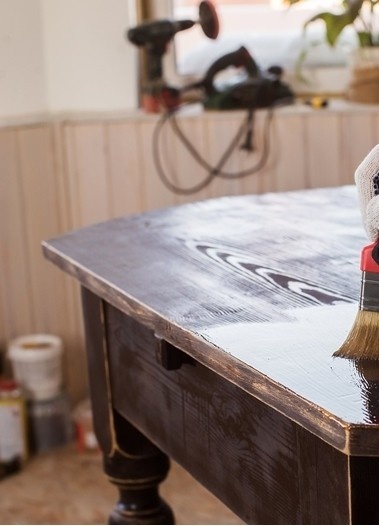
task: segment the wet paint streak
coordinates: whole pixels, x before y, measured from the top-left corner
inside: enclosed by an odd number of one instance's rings
[[[280,289],[277,293],[287,295],[291,301],[291,304],[306,305],[337,305],[343,303],[353,303],[357,298],[345,295],[316,283],[307,280],[299,279],[299,276],[290,275],[274,268],[264,267],[254,262],[252,257],[237,251],[231,251],[228,247],[192,242],[191,245],[202,255],[212,262],[218,264],[231,268],[233,272],[249,280],[259,280],[267,289]]]

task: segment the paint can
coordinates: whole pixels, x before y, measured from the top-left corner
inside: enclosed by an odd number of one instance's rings
[[[61,339],[56,336],[48,334],[30,334],[32,335],[21,336],[10,342],[8,349],[8,354],[12,367],[14,377],[21,387],[26,398],[30,400],[41,400],[50,399],[58,395],[61,390],[62,384],[62,354],[63,348]]]
[[[15,472],[19,471],[28,454],[25,402],[18,385],[14,380],[0,378],[0,479]]]
[[[50,399],[38,400],[28,400],[28,416],[30,444],[30,450],[34,453],[42,453],[64,445],[73,440],[74,436],[73,429],[73,423],[71,417],[68,397],[65,392],[61,392],[56,396]]]

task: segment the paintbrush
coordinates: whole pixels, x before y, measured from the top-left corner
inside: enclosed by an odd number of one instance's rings
[[[379,240],[373,243],[364,247],[361,253],[361,263],[360,267],[362,272],[359,308],[355,321],[345,341],[342,345],[334,354],[334,356],[358,360],[379,360]]]

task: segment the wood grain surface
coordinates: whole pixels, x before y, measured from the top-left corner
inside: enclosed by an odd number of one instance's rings
[[[257,196],[225,197],[101,223],[64,235],[44,243],[45,256],[79,280],[81,284],[126,314],[135,316],[158,335],[193,357],[200,363],[221,375],[340,450],[355,455],[377,455],[379,407],[375,394],[379,383],[379,373],[372,364],[357,364],[341,359],[333,359],[332,354],[345,338],[355,318],[360,284],[359,254],[366,239],[361,225],[355,189],[351,186]]]

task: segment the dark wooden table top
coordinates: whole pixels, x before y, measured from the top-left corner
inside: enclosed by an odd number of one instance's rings
[[[256,196],[225,197],[113,220],[74,231],[43,243],[45,256],[77,279],[86,287],[125,313],[134,317],[161,336],[216,372],[277,410],[345,453],[379,456],[379,363],[358,363],[331,356],[347,335],[355,319],[361,279],[359,260],[361,248],[367,241],[361,222],[355,187],[332,188]]]

